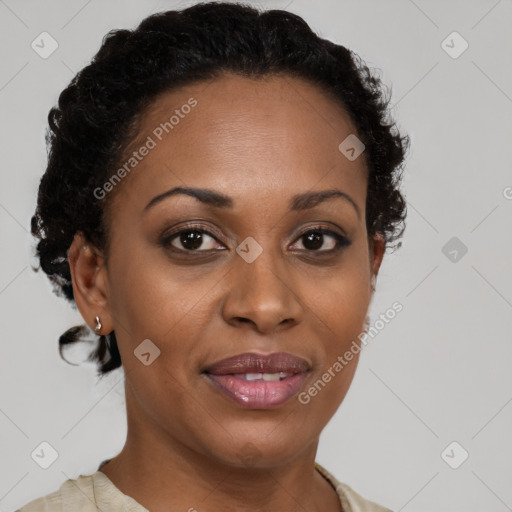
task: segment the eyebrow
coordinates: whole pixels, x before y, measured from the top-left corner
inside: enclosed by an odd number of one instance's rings
[[[233,199],[227,196],[209,189],[186,187],[175,187],[156,196],[151,199],[144,209],[146,211],[163,200],[169,197],[180,194],[190,196],[211,207],[218,208],[232,208],[234,204]],[[352,204],[359,218],[360,216],[360,209],[353,199],[348,194],[337,189],[328,190],[313,192],[308,192],[296,195],[291,198],[289,205],[290,210],[295,211],[300,211],[310,209],[327,200],[333,198],[341,198]]]

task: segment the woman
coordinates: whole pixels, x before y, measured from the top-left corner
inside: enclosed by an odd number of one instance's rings
[[[389,120],[380,82],[352,51],[318,37],[299,16],[280,10],[260,12],[248,6],[205,2],[180,11],[170,11],[148,17],[134,30],[111,31],[93,60],[60,95],[58,106],[49,112],[49,164],[42,178],[32,228],[41,265],[60,293],[77,306],[86,323],[100,337],[93,357],[102,376],[123,365],[129,434],[120,454],[103,462],[95,473],[64,482],[58,491],[27,504],[20,511],[87,510],[199,510],[288,510],[364,512],[389,510],[366,499],[314,462],[320,434],[343,400],[355,373],[376,278],[385,250],[403,234],[406,204],[398,187],[408,141]],[[70,329],[59,339],[60,347],[80,340],[88,328],[81,326]]]

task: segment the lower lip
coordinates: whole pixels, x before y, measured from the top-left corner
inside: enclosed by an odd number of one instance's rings
[[[248,381],[243,378],[230,375],[220,375],[206,374],[210,381],[226,396],[230,398],[238,404],[246,408],[261,409],[273,408],[281,405],[287,401],[297,393],[301,387],[306,377],[305,371],[286,378],[279,381],[265,381],[261,380],[253,381]]]

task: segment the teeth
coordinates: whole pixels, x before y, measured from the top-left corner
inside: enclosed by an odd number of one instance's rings
[[[250,381],[259,380],[263,377],[263,374],[261,373],[246,373],[245,376],[246,380]]]
[[[277,373],[249,373],[245,374],[245,379],[248,381],[262,380],[267,381],[278,381],[285,378],[289,376],[289,374],[285,372],[281,372]]]

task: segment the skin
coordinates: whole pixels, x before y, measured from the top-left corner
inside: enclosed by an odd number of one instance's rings
[[[305,406],[294,397],[275,409],[248,410],[222,396],[200,372],[207,365],[243,352],[272,353],[280,350],[306,359],[312,368],[301,390],[307,390],[347,349],[362,331],[372,296],[371,278],[378,273],[386,245],[381,237],[368,238],[365,222],[367,170],[363,155],[351,162],[338,149],[339,143],[356,130],[342,107],[313,84],[284,75],[255,80],[227,74],[208,82],[202,82],[160,95],[142,119],[137,140],[142,141],[192,96],[198,103],[131,172],[114,191],[109,212],[110,250],[104,255],[78,232],[68,254],[76,303],[84,319],[93,327],[96,314],[102,319],[102,335],[115,330],[124,367],[128,426],[127,440],[122,452],[101,469],[120,490],[153,512],[179,510],[215,511],[341,510],[338,495],[313,467],[320,433],[344,399],[357,368],[358,354]],[[143,211],[153,197],[177,186],[209,188],[232,198],[233,208],[212,208],[187,195],[174,195]],[[345,198],[331,198],[305,211],[289,211],[288,202],[294,194],[337,188],[351,197],[360,212]],[[203,235],[203,256],[181,244],[179,236],[165,246],[159,242],[162,234],[180,231],[192,219],[214,236]],[[319,225],[345,236],[352,242],[331,255],[321,255],[336,246],[336,239],[325,233],[315,248],[300,232]],[[264,249],[254,262],[248,263],[234,251],[250,235]],[[162,351],[147,367],[133,353],[144,339],[149,339]],[[252,461],[242,458],[253,450],[256,454]]]

